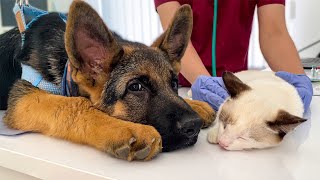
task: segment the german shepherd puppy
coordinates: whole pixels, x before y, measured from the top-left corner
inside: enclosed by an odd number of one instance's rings
[[[24,45],[21,50],[20,34],[16,28],[0,36],[0,57],[5,59],[1,66],[1,90],[3,94],[10,90],[8,101],[8,108],[4,118],[5,123],[11,128],[28,131],[37,132],[78,143],[86,144],[113,155],[118,158],[129,160],[149,160],[161,151],[170,151],[195,144],[201,127],[210,125],[214,119],[215,113],[208,104],[197,101],[184,100],[178,96],[178,85],[177,78],[180,68],[180,61],[186,49],[192,30],[192,12],[190,6],[182,6],[177,12],[170,27],[157,39],[151,47],[139,43],[126,41],[108,29],[97,13],[87,3],[80,1],[74,1],[70,8],[66,25],[57,13],[51,13],[41,17],[27,30]],[[67,97],[51,94],[35,87],[25,80],[21,80],[21,63],[29,65],[41,73],[44,79],[57,85],[61,83],[65,65],[68,59],[72,70],[71,77],[77,85],[79,97]]]

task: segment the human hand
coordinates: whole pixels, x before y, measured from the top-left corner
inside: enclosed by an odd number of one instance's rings
[[[303,74],[294,74],[282,71],[278,71],[280,72],[276,72],[275,75],[281,78],[289,83],[295,87],[298,93],[301,98],[304,105],[304,111],[305,111],[309,108],[312,98],[313,94],[313,90],[311,81],[308,76],[307,76]]]
[[[229,97],[228,91],[227,91],[223,81],[221,77],[200,76],[196,80],[191,87],[192,93],[192,99],[194,100],[198,100],[207,102],[213,109],[217,111],[222,103],[224,102],[227,97]]]

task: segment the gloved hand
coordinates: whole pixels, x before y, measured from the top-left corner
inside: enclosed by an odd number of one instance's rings
[[[212,108],[217,111],[222,103],[224,102],[227,97],[229,97],[228,91],[227,91],[223,81],[221,77],[200,76],[196,80],[191,87],[192,93],[192,99],[197,100],[204,101],[211,105]]]
[[[308,107],[309,108],[312,98],[313,94],[313,90],[311,81],[307,75],[301,74],[298,75],[282,71],[278,71],[280,72],[276,72],[275,75],[281,78],[289,83],[294,86],[297,90],[297,91],[301,98],[304,105],[304,111],[307,111]]]

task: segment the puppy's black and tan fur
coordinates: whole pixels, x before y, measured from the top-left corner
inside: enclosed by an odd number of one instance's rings
[[[150,48],[145,45],[124,40],[107,28],[97,13],[88,5],[81,1],[76,1],[71,5],[66,26],[57,13],[51,13],[40,18],[27,31],[24,45],[21,51],[19,31],[14,29],[0,36],[0,42],[10,47],[0,49],[0,55],[7,55],[6,59],[1,68],[7,68],[7,72],[1,70],[2,77],[6,72],[10,79],[1,79],[1,90],[4,96],[11,86],[8,101],[8,107],[4,120],[9,127],[22,130],[37,132],[78,143],[87,144],[109,153],[119,158],[130,160],[149,160],[161,151],[169,151],[193,145],[196,141],[201,125],[207,126],[213,121],[214,112],[207,104],[196,101],[185,101],[177,95],[177,78],[180,68],[180,62],[185,50],[192,31],[192,14],[189,6],[184,6],[179,9],[167,31],[157,39]],[[68,59],[71,64],[73,81],[78,85],[79,97],[67,97],[51,94],[32,86],[28,81],[18,80],[21,75],[21,68],[20,63],[28,64],[40,72],[45,79],[58,85],[61,83],[65,65]]]

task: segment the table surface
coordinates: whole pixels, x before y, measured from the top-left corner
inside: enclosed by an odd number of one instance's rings
[[[311,118],[306,122],[301,125],[293,132],[287,135],[284,141],[279,147],[261,150],[241,151],[226,151],[215,145],[207,143],[206,136],[208,130],[204,130],[200,133],[198,141],[195,145],[189,148],[168,153],[161,153],[153,160],[146,162],[129,162],[117,159],[88,146],[80,145],[44,136],[40,134],[28,134],[12,137],[8,137],[0,136],[0,166],[35,177],[42,179],[99,179],[128,180],[137,179],[141,180],[148,179],[157,180],[172,179],[195,180],[217,179],[221,180],[236,179],[287,179],[293,179],[297,180],[301,179],[316,180],[320,178],[320,111],[320,97],[314,97],[311,106]],[[0,116],[4,113],[1,111]]]

